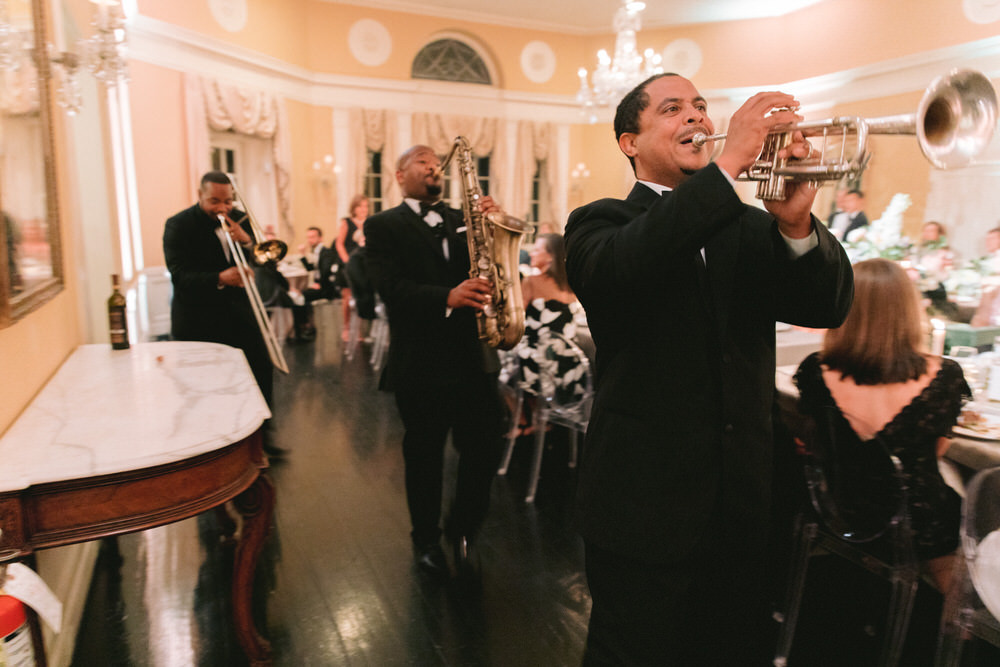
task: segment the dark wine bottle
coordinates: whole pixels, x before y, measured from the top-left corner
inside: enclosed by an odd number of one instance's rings
[[[112,278],[113,291],[108,300],[108,310],[110,337],[112,349],[129,349],[129,340],[126,313],[126,299],[120,290],[120,280],[119,275],[113,273]]]

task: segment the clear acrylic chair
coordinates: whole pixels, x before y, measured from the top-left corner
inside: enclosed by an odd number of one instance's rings
[[[536,402],[533,419],[534,435],[534,448],[526,502],[534,502],[540,477],[547,428],[551,425],[563,426],[568,430],[570,442],[569,467],[576,467],[578,451],[578,434],[586,431],[589,422],[593,398],[593,383],[590,362],[584,351],[573,341],[558,333],[543,331],[539,344],[539,376],[540,392]]]
[[[501,396],[508,408],[509,420],[509,429],[506,436],[506,447],[497,474],[503,477],[507,473],[512,457],[519,431],[519,426],[524,407],[524,392],[521,386],[521,366],[517,348],[506,351],[499,351],[500,367],[499,387]]]
[[[907,489],[902,465],[879,438],[861,441],[844,423],[836,407],[830,406],[811,425],[811,432],[796,440],[806,450],[801,453],[803,471],[811,503],[796,519],[795,534],[784,608],[774,616],[781,623],[774,661],[776,667],[787,666],[804,590],[809,559],[816,553],[825,553],[841,557],[891,582],[891,593],[879,662],[882,667],[894,667],[899,663],[919,582],[919,567],[913,547],[907,501]]]
[[[961,663],[963,651],[971,639],[978,638],[1000,647],[1000,537],[1000,468],[990,468],[978,472],[970,481],[966,488],[961,529],[961,558],[957,559],[951,587],[945,598],[935,663],[936,667],[958,667]]]
[[[384,303],[377,296],[375,310],[376,318],[372,323],[370,334],[372,341],[371,353],[369,362],[375,372],[379,372],[384,364],[389,345],[389,327],[387,315]]]

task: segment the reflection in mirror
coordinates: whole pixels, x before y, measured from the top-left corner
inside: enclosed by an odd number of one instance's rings
[[[49,120],[48,59],[39,58],[35,45],[45,45],[43,0],[36,0],[37,7],[29,0],[0,0],[0,148],[0,287],[0,326],[7,324],[44,302],[61,287],[61,280],[51,127]]]

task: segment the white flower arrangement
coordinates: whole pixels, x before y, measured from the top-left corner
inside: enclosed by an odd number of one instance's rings
[[[880,218],[870,223],[869,227],[863,227],[852,231],[844,242],[844,246],[852,263],[878,257],[895,260],[902,260],[911,254],[912,244],[910,239],[902,235],[903,213],[913,204],[910,196],[905,193],[897,193],[893,197]]]

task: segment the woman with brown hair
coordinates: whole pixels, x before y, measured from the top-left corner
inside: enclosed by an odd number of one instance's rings
[[[878,437],[901,462],[908,489],[908,504],[917,556],[942,592],[948,588],[959,537],[961,498],[941,477],[937,460],[949,445],[948,436],[970,391],[957,362],[929,354],[925,347],[918,290],[900,266],[886,259],[872,259],[854,265],[855,300],[843,326],[827,331],[822,350],[804,359],[794,377],[800,393],[799,409],[804,415],[819,420],[825,410],[835,409],[834,430],[836,438],[855,438],[863,443]]]
[[[351,293],[347,273],[347,266],[351,253],[358,245],[357,236],[362,233],[363,225],[368,216],[369,210],[369,200],[364,194],[358,194],[351,199],[348,216],[339,220],[333,247],[337,254],[337,274],[336,283],[340,290],[342,300],[344,322],[342,332],[342,337],[345,341],[349,339]]]

